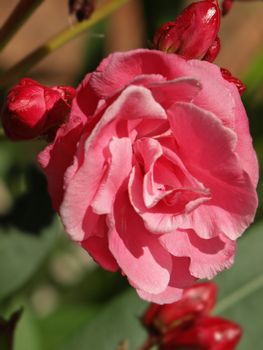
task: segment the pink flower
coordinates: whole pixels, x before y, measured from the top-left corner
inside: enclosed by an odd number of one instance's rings
[[[257,205],[256,185],[258,178],[258,166],[249,131],[247,117],[236,86],[223,79],[219,67],[205,61],[187,60],[176,55],[168,55],[160,51],[141,49],[124,53],[116,53],[103,60],[95,72],[88,74],[77,90],[68,122],[59,129],[55,139],[39,156],[39,161],[48,179],[49,190],[55,209],[59,212],[66,231],[72,239],[81,244],[100,265],[110,271],[121,270],[141,297],[159,303],[171,303],[180,298],[184,289],[199,278],[210,278],[233,263],[236,241],[253,220]]]
[[[28,78],[23,78],[20,82],[11,89],[8,94],[6,99],[4,108],[1,115],[3,126],[8,137],[13,140],[23,140],[32,139],[41,136],[48,136],[56,130],[60,124],[64,122],[70,110],[71,102],[75,94],[75,90],[73,88],[66,86],[60,86],[49,88],[38,83],[38,82]]]
[[[162,25],[156,33],[153,40],[154,48],[171,53],[177,53],[188,59],[195,58],[204,59],[211,62],[214,61],[220,50],[220,41],[217,35],[220,27],[220,10],[217,1],[205,0],[204,1],[196,2],[190,5],[176,18],[174,22],[169,22]]]

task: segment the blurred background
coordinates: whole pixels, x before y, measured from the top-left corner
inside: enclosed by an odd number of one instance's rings
[[[138,318],[147,305],[138,298],[121,276],[103,271],[97,267],[87,253],[67,239],[52,209],[47,192],[45,178],[37,168],[35,156],[43,146],[40,142],[12,143],[1,139],[0,152],[0,348],[6,334],[10,337],[16,325],[14,350],[80,350],[84,349],[115,350],[119,341],[128,337],[131,349],[136,349],[146,336],[140,326]],[[180,0],[132,0],[105,21],[53,53],[26,74],[46,85],[77,85],[87,72],[93,70],[104,56],[113,51],[123,51],[140,47],[150,47],[154,32],[165,21],[173,20],[183,7],[192,2]],[[263,158],[263,20],[263,1],[235,1],[232,11],[222,20],[220,35],[222,47],[216,63],[247,83],[247,91],[242,98],[248,112],[251,131],[262,170]],[[262,229],[262,184],[259,188],[260,204],[255,224],[240,240],[236,263],[232,269],[223,273],[216,279],[220,291],[217,312],[234,320],[244,327],[244,336],[239,349],[263,349],[262,330],[263,257],[261,252],[263,244]],[[71,26],[72,20],[69,15],[66,0],[46,0],[8,45],[0,57],[0,71],[6,70],[35,48],[62,29]],[[0,0],[0,27],[18,2],[14,0]],[[19,322],[12,314],[22,309]],[[0,91],[1,105],[7,91]]]

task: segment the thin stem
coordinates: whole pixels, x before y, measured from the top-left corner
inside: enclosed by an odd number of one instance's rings
[[[16,33],[27,20],[36,9],[44,0],[20,0],[16,7],[14,9],[10,16],[7,19],[0,30],[0,51],[2,51]]]
[[[226,310],[234,306],[238,303],[240,302],[247,297],[261,289],[263,285],[263,275],[259,275],[259,276],[255,278],[248,283],[238,289],[226,297],[221,300],[217,305],[215,310],[214,311],[215,314],[219,314],[224,312]]]
[[[72,39],[76,37],[84,32],[91,27],[96,24],[115,11],[130,0],[112,0],[107,2],[96,10],[89,19],[82,22],[78,23],[56,35],[43,45],[38,48],[19,62],[14,66],[0,76],[0,87],[7,87],[19,78],[23,76],[25,72],[32,68],[34,65],[44,58],[49,54],[62,46]]]

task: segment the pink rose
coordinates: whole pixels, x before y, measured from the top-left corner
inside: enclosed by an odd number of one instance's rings
[[[198,278],[212,278],[216,273],[232,265],[235,251],[235,242],[253,220],[257,205],[256,186],[258,178],[258,166],[249,131],[247,117],[236,86],[223,79],[218,67],[210,63],[197,60],[186,60],[174,54],[166,54],[160,51],[141,49],[124,53],[116,53],[103,60],[95,72],[88,74],[77,90],[68,123],[63,125],[58,131],[55,140],[39,156],[39,161],[48,179],[49,189],[55,209],[59,212],[66,231],[72,239],[81,244],[100,265],[110,271],[121,270],[141,297],[159,303],[170,303],[180,298],[184,289]]]

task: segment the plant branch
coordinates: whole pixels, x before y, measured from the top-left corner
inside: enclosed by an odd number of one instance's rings
[[[102,5],[94,12],[90,18],[82,22],[78,23],[56,35],[44,44],[31,53],[7,71],[3,73],[0,77],[0,87],[7,87],[21,77],[23,77],[25,72],[26,72],[45,57],[71,40],[84,32],[91,27],[96,24],[115,11],[130,0],[111,0]]]
[[[0,31],[0,51],[2,51],[16,33],[32,14],[36,9],[44,0],[20,0],[16,7],[15,7],[13,11],[1,28]]]

